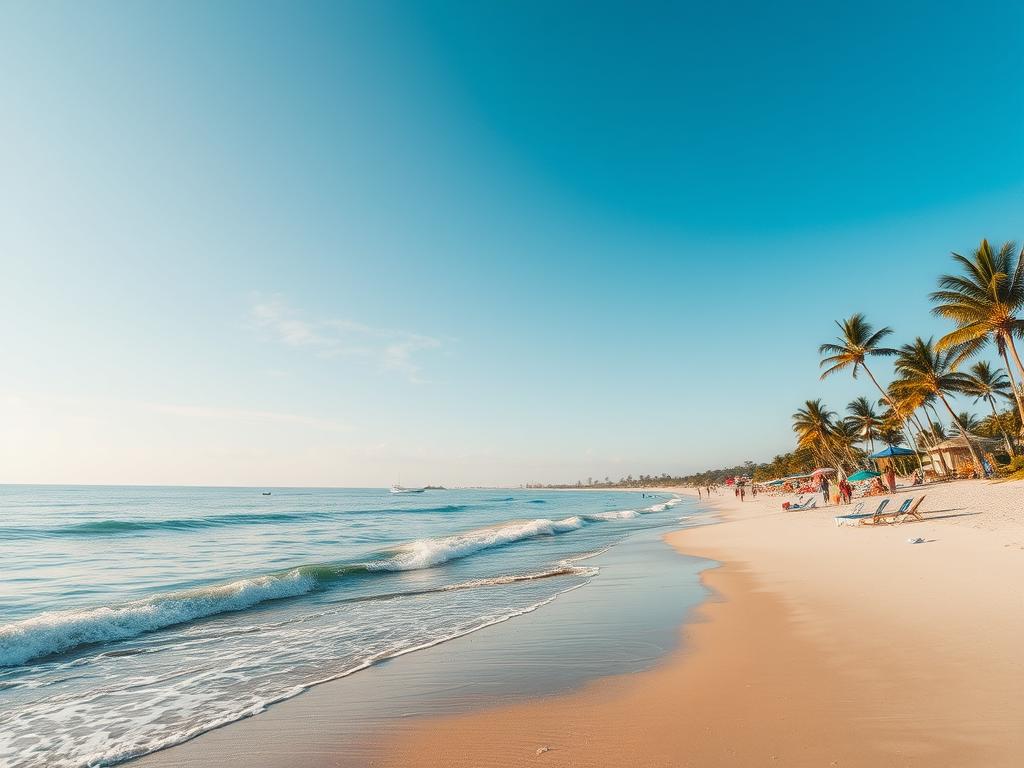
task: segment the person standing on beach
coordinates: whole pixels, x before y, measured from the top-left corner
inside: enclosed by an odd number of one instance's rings
[[[697,488],[698,494],[698,498],[700,499],[704,498],[702,496],[702,492],[700,487]]]
[[[742,486],[740,486],[739,493],[741,502],[745,501],[745,488]]]
[[[829,483],[828,478],[823,475],[820,481],[819,487],[821,492],[823,496],[824,503],[828,505],[829,499]]]
[[[896,493],[896,476],[891,464],[886,469],[885,477],[890,493]]]

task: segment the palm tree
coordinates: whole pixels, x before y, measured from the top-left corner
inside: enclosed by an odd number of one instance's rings
[[[903,431],[895,421],[886,421],[879,427],[878,435],[880,439],[890,446],[898,446],[906,442]]]
[[[972,435],[980,427],[982,422],[977,416],[966,411],[962,411],[957,414],[957,419],[958,425],[954,427],[954,434],[963,434]],[[964,431],[960,432],[961,427]]]
[[[856,447],[856,443],[861,439],[861,435],[848,420],[837,420],[833,427],[833,443],[837,452],[844,456],[852,467],[857,467],[860,463],[859,457],[864,455],[862,451]]]
[[[966,431],[959,421],[946,396],[959,392],[964,392],[968,385],[967,375],[953,371],[953,363],[957,353],[952,350],[941,351],[937,350],[931,338],[926,341],[919,337],[913,343],[904,345],[900,348],[895,364],[896,371],[900,376],[891,386],[897,394],[908,393],[933,394],[944,404],[954,423],[962,434]],[[974,445],[966,433],[964,436],[976,469],[981,472],[983,467]]]
[[[834,435],[835,413],[827,409],[820,399],[806,401],[804,407],[799,409],[792,415],[794,431],[798,438],[797,449],[810,449],[822,463],[839,467],[841,463],[834,454]]]
[[[1011,445],[1018,444],[1024,434],[1020,417],[1017,408],[1013,407],[999,412],[994,416],[988,416],[983,421],[983,427],[977,433],[990,437],[997,438],[1001,435],[1008,435],[1011,439]]]
[[[919,441],[927,445],[926,436],[916,419],[914,412],[918,403],[918,396],[895,392],[891,383],[879,405],[888,406],[882,417],[886,424],[888,434],[894,429],[899,430],[905,434],[914,450],[919,467],[923,470],[923,462],[920,455]],[[915,427],[918,431],[915,439]]]
[[[870,452],[874,453],[874,438],[878,436],[878,429],[882,421],[868,398],[861,396],[850,402],[847,406],[848,415],[845,420],[862,440],[868,444]]]
[[[956,329],[940,339],[937,346],[940,351],[955,350],[954,366],[977,353],[990,342],[994,341],[1006,367],[1019,412],[1024,420],[1024,399],[1014,379],[1008,355],[1014,358],[1020,376],[1024,379],[1024,366],[1015,346],[1014,335],[1024,331],[1024,322],[1016,316],[1024,307],[1024,249],[1014,258],[1016,246],[1013,242],[1004,242],[996,253],[985,239],[969,258],[953,252],[953,259],[962,267],[963,275],[943,274],[939,279],[939,289],[929,296],[936,304],[932,313],[951,320],[957,325]]]
[[[880,346],[882,340],[893,332],[891,328],[885,327],[875,330],[862,313],[856,313],[843,322],[835,321],[841,332],[835,343],[824,343],[819,348],[819,354],[825,356],[820,362],[820,367],[829,367],[819,376],[822,380],[836,372],[850,368],[853,378],[857,377],[858,369],[863,368],[871,380],[887,400],[889,396],[880,385],[865,361],[870,356],[892,356],[897,354],[897,350]]]
[[[1000,425],[995,405],[997,395],[1010,399],[1010,384],[1004,372],[1001,368],[992,369],[988,361],[978,361],[969,369],[967,387],[964,392],[969,395],[973,395],[975,404],[980,400],[984,400],[990,405],[994,424],[999,425],[999,430],[1004,440],[1009,456],[1014,456],[1013,448],[1008,436]]]

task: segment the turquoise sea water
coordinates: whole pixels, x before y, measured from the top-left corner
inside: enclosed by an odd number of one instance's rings
[[[315,684],[352,674],[377,662],[506,621],[552,603],[559,594],[585,586],[597,571],[590,558],[639,531],[678,523],[682,501],[667,494],[646,498],[634,493],[463,490],[397,496],[380,489],[276,489],[267,497],[259,489],[0,486],[0,764],[70,766],[110,764],[174,744],[292,697]]]

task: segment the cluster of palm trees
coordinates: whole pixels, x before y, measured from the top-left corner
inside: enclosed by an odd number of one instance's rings
[[[1014,338],[1024,338],[1024,321],[1017,316],[1024,310],[1024,252],[1008,241],[995,251],[985,239],[969,257],[953,253],[960,274],[943,274],[938,281],[938,289],[931,294],[934,315],[953,321],[954,329],[936,341],[919,337],[899,347],[885,346],[893,331],[888,327],[875,328],[860,312],[836,324],[841,331],[835,341],[820,345],[822,379],[846,370],[855,378],[863,370],[882,397],[876,402],[866,396],[854,399],[841,419],[819,400],[810,400],[793,414],[793,428],[798,437],[797,452],[811,455],[816,464],[837,467],[858,467],[866,452],[873,452],[877,442],[892,446],[910,443],[921,467],[920,449],[934,446],[946,437],[938,409],[947,411],[952,431],[964,435],[976,468],[982,467],[981,457],[971,435],[983,428],[1000,436],[1010,457],[1016,452],[1010,434],[1019,439],[1024,416],[1024,393],[1016,381],[1024,381],[1024,369]],[[988,405],[992,414],[983,421],[966,412],[956,413],[950,399],[960,395]],[[894,358],[895,379],[883,388],[869,366],[870,359]],[[962,370],[962,365],[993,345],[1005,367],[996,367],[983,359]],[[1016,404],[1016,413],[1000,413],[995,406],[1002,401]]]

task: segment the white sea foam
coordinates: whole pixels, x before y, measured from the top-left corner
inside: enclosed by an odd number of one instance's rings
[[[484,587],[505,585],[525,581],[533,581],[557,576],[568,575],[593,576],[597,574],[599,569],[592,567],[588,568],[573,566],[567,562],[563,565],[549,570],[531,573],[501,576],[478,579],[445,586],[440,591],[452,591]]]
[[[350,674],[385,659],[424,648],[531,611],[588,582],[599,569],[582,562],[604,552],[630,530],[640,527],[647,509],[592,506],[593,496],[581,496],[562,508],[558,496],[519,521],[496,505],[485,513],[466,505],[410,510],[438,516],[438,537],[400,545],[407,520],[393,514],[388,521],[350,517],[370,505],[333,500],[257,499],[255,504],[278,504],[245,521],[278,526],[256,540],[197,535],[194,529],[229,517],[233,525],[255,506],[248,493],[226,508],[219,493],[186,520],[177,504],[126,520],[111,510],[42,520],[28,513],[18,524],[73,529],[76,535],[93,537],[132,533],[142,555],[158,530],[184,555],[154,564],[111,561],[113,576],[83,586],[108,605],[28,601],[17,610],[34,605],[37,616],[0,627],[0,697],[11,706],[0,706],[0,765],[16,768],[105,766],[183,741],[219,725],[250,715],[319,683]],[[181,583],[209,585],[147,596],[129,603],[115,596],[147,585]],[[314,561],[296,568],[270,572],[297,555]],[[225,573],[263,574],[219,584]],[[442,564],[464,557],[472,558],[456,569]],[[564,543],[552,549],[543,542],[555,535]],[[85,569],[77,578],[92,579],[100,569]],[[138,585],[131,579],[137,572],[146,579]],[[566,559],[551,563],[553,551]],[[464,508],[473,514],[451,514]]]
[[[168,594],[118,605],[71,611],[51,612],[0,627],[0,667],[20,665],[37,658],[64,652],[82,645],[128,639],[144,633],[222,613],[243,610],[269,600],[298,596],[316,590],[321,578],[341,575],[352,570],[379,571],[405,571],[431,567],[490,548],[545,535],[554,535],[579,529],[586,523],[582,517],[574,516],[560,520],[538,519],[485,528],[445,537],[421,539],[399,547],[391,556],[366,563],[346,566],[307,566],[286,572]]]
[[[294,697],[315,686],[347,677],[381,662],[438,645],[535,611],[551,603],[561,595],[584,586],[586,580],[534,602],[466,624],[440,635],[408,644],[393,645],[365,657],[356,663],[320,677],[310,679],[247,702],[243,705],[211,707],[208,701],[203,707],[202,716],[183,721],[168,729],[154,729],[148,713],[132,719],[126,712],[112,712],[117,719],[117,730],[123,731],[120,742],[112,742],[103,726],[89,738],[72,738],[66,733],[58,733],[38,742],[28,751],[14,747],[16,734],[0,732],[0,764],[24,768],[44,763],[55,768],[84,768],[88,766],[110,766],[187,741],[205,732],[264,711],[270,706]],[[591,577],[598,571],[594,569],[573,569]],[[180,700],[174,714],[180,718],[182,706]],[[524,577],[540,577],[545,574],[532,574]],[[200,696],[194,703],[204,704]],[[216,705],[226,704],[223,700],[217,700]]]
[[[71,611],[51,612],[0,627],[0,667],[19,665],[35,658],[65,651],[81,645],[132,638],[149,631],[226,612],[246,609],[267,600],[296,596],[310,591],[316,587],[315,579],[296,570],[283,575],[265,576],[232,582],[227,584],[183,591],[118,605]]]
[[[682,502],[682,498],[678,497],[674,497],[666,501],[653,505],[645,510],[651,512],[661,512]]]
[[[584,520],[578,515],[561,520],[537,519],[475,530],[446,537],[421,539],[400,547],[392,557],[367,564],[370,570],[410,570],[428,567],[475,553],[482,550],[544,535],[553,535],[579,529],[584,525]]]
[[[640,514],[635,510],[620,510],[618,511],[612,511],[583,515],[584,519],[590,521],[605,521],[621,519],[631,519],[635,518]]]

